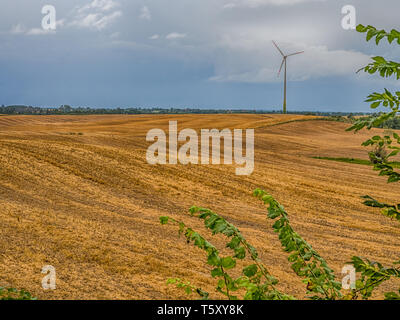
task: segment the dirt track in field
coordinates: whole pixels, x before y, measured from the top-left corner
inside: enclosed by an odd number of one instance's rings
[[[203,253],[179,238],[174,228],[160,225],[157,217],[167,215],[184,221],[199,231],[203,231],[202,223],[187,215],[188,208],[193,205],[209,207],[234,223],[259,251],[261,258],[280,282],[279,289],[302,298],[306,288],[294,274],[266,215],[266,208],[250,195],[255,188],[260,187],[272,193],[287,209],[294,228],[324,257],[339,276],[343,266],[355,254],[385,263],[391,263],[399,258],[398,241],[400,234],[400,225],[380,215],[378,211],[361,205],[360,195],[369,194],[383,201],[398,203],[399,184],[388,184],[367,166],[312,159],[317,156],[367,158],[367,150],[359,145],[375,132],[348,133],[344,131],[348,125],[339,122],[317,121],[289,122],[310,116],[246,115],[110,116],[0,116],[0,284],[29,290],[40,299],[167,299],[186,298],[182,292],[165,284],[167,277],[179,277],[205,289],[215,296]],[[255,128],[255,170],[251,176],[235,176],[235,165],[179,165],[151,166],[146,163],[145,154],[150,143],[145,140],[147,131],[153,128],[168,130],[168,120],[177,120],[179,130],[186,128],[200,129]],[[48,292],[41,288],[41,267],[52,264],[57,270],[57,290]],[[224,247],[224,238],[214,238],[204,232],[218,247]],[[399,283],[391,282],[381,290],[395,290]]]

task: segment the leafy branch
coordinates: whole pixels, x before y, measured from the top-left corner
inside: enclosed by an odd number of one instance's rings
[[[231,296],[230,291],[235,289],[233,280],[225,270],[231,269],[236,266],[236,261],[230,257],[221,258],[218,251],[215,246],[210,243],[203,237],[192,229],[187,227],[183,222],[176,221],[175,219],[168,217],[160,217],[160,222],[164,225],[170,223],[175,224],[179,226],[179,235],[184,235],[186,239],[187,243],[193,242],[194,245],[203,250],[207,253],[207,264],[216,267],[211,273],[213,277],[218,277],[222,278],[218,282],[216,290],[227,296],[229,300],[237,298],[235,296]],[[224,286],[227,291],[224,291]]]
[[[208,300],[209,296],[209,293],[199,288],[194,286],[189,282],[185,282],[182,280],[178,278],[171,278],[167,280],[167,284],[175,284],[177,288],[183,289],[186,293],[188,295],[192,295],[190,294],[195,293],[200,296],[201,300]]]
[[[14,288],[10,288],[0,287],[0,300],[37,300],[37,298],[33,297],[30,293],[24,290],[18,290]]]
[[[399,108],[400,102],[400,91],[396,92],[395,95],[394,95],[386,89],[385,88],[385,92],[381,94],[379,93],[374,93],[368,96],[368,98],[365,102],[372,102],[371,107],[373,109],[375,109],[382,105],[387,108],[389,105],[392,110],[397,112]]]
[[[395,74],[398,81],[400,78],[400,64],[392,61],[388,61],[384,58],[379,56],[378,57],[371,58],[375,61],[358,71],[358,72],[362,70],[371,74],[377,73],[378,71],[381,77],[389,77]],[[389,33],[384,30],[378,30],[372,26],[364,26],[360,24],[357,27],[357,31],[361,33],[367,33],[366,40],[369,41],[374,38],[377,45],[378,45],[382,39],[386,38],[391,45],[395,39],[400,46],[400,32],[394,29]]]
[[[271,195],[260,189],[254,190],[254,195],[268,205],[268,218],[276,221],[273,226],[274,231],[278,233],[282,245],[285,251],[292,254],[288,257],[288,261],[292,263],[292,268],[298,276],[303,277],[307,287],[308,293],[313,293],[318,294],[311,297],[313,299],[326,299],[333,300],[342,297],[340,292],[341,284],[335,281],[335,277],[332,269],[328,266],[326,262],[298,233],[294,231],[290,224],[288,216],[283,206],[278,203]]]
[[[361,33],[367,33],[366,40],[369,41],[375,37],[376,39],[376,44],[379,45],[380,41],[386,37],[388,41],[391,45],[393,41],[397,40],[397,42],[400,46],[400,32],[394,29],[389,33],[384,30],[379,30],[371,25],[365,26],[361,24],[357,26],[356,30]]]
[[[358,74],[361,70],[372,75],[378,72],[381,77],[383,77],[387,78],[393,76],[391,75],[395,75],[397,80],[399,80],[400,78],[400,64],[396,62],[392,61],[388,61],[384,58],[380,56],[377,56],[372,58],[373,62],[362,68],[357,71]]]
[[[379,116],[368,118],[363,118],[356,120],[354,124],[349,128],[345,131],[353,131],[357,132],[364,128],[370,129],[374,127],[378,127],[389,119],[395,117],[399,110],[400,104],[400,91],[393,94],[389,91],[386,88],[384,93],[374,93],[368,96],[368,99],[364,102],[371,102],[371,108],[375,109],[381,106],[390,107],[391,111],[392,112],[380,114]]]
[[[247,241],[236,227],[217,214],[208,209],[194,206],[190,210],[191,215],[199,218],[203,220],[206,228],[212,231],[213,235],[219,234],[223,234],[231,240],[226,246],[234,251],[234,258],[242,260],[246,258],[246,251],[255,264],[247,267],[243,269],[244,278],[237,279],[236,283],[239,287],[243,287],[247,288],[247,292],[245,298],[253,297],[284,300],[292,297],[283,294],[276,289],[275,286],[278,282],[269,272],[258,256],[257,250],[250,244]],[[261,277],[266,281],[261,285]],[[268,295],[264,294],[268,291]]]
[[[379,171],[379,176],[388,176],[388,183],[391,183],[400,181],[400,174],[394,170],[389,161],[390,158],[397,155],[400,151],[400,137],[396,132],[391,135],[387,135],[383,136],[377,135],[366,141],[361,145],[366,146],[375,146],[375,151],[369,152],[370,159],[374,165],[374,170]],[[352,291],[353,298],[356,299],[360,293],[363,299],[367,299],[371,296],[374,289],[392,277],[400,278],[400,270],[395,268],[387,268],[377,262],[365,261],[359,257],[352,257],[352,263],[358,273],[361,273],[361,279],[356,282],[356,289]],[[390,111],[368,119],[360,119],[351,127],[347,131],[358,131],[364,128],[370,129],[381,125],[385,122],[396,117],[399,110],[400,102],[400,92],[392,93],[385,89],[385,92],[381,94],[376,92],[368,96],[367,102],[371,102],[371,108],[375,109],[381,106],[386,107],[390,107]],[[370,74],[379,73],[381,77],[385,78],[395,75],[398,81],[400,78],[400,63],[388,61],[382,57],[374,57],[372,63],[361,69]],[[372,26],[368,26],[358,25],[357,31],[363,33],[367,33],[366,40],[369,41],[375,37],[377,46],[383,38],[386,38],[391,45],[395,39],[400,46],[400,32],[393,30],[389,33],[384,30],[378,30]],[[396,205],[392,205],[381,202],[367,195],[362,197],[366,206],[380,208],[383,215],[400,221],[400,204]],[[394,292],[385,293],[386,300],[400,300],[400,296]],[[393,151],[387,155],[386,152],[381,152],[387,148]],[[397,142],[397,146],[392,144]]]
[[[355,300],[360,293],[363,299],[367,299],[371,297],[373,290],[383,283],[383,282],[387,281],[392,277],[400,278],[400,270],[393,268],[386,268],[381,264],[377,262],[372,262],[367,259],[365,261],[358,257],[353,257],[351,262],[355,268],[357,272],[361,273],[361,279],[356,282],[356,288],[352,293]],[[390,293],[385,296],[388,297],[394,297]]]
[[[380,171],[379,176],[388,176],[388,183],[391,183],[400,181],[400,174],[394,170],[393,166],[390,163],[390,158],[397,155],[400,151],[400,146],[393,146],[393,141],[400,145],[400,136],[394,132],[391,137],[390,135],[381,136],[377,135],[366,141],[361,145],[366,146],[376,146],[380,148],[386,147],[393,151],[388,155],[384,156],[380,155],[376,155],[373,151],[369,153],[370,157],[374,164],[374,170]]]
[[[184,234],[188,242],[192,242],[198,247],[206,251],[208,256],[206,262],[215,267],[211,272],[212,278],[219,278],[217,285],[216,290],[231,299],[239,299],[231,293],[244,289],[245,291],[243,299],[260,300],[284,300],[293,299],[292,296],[281,293],[275,286],[279,282],[269,272],[258,257],[257,250],[250,244],[247,241],[236,227],[217,214],[208,209],[196,207],[193,207],[189,210],[191,215],[204,220],[206,228],[212,231],[213,235],[222,234],[228,237],[230,241],[225,246],[231,249],[235,255],[222,258],[219,255],[218,251],[215,247],[199,234],[191,229],[186,227],[184,223],[180,222],[168,217],[160,217],[161,224],[173,223],[179,226],[179,233]],[[244,260],[247,254],[254,263],[243,268],[241,276],[233,280],[226,270],[236,268],[236,260]],[[193,288],[182,282],[178,282],[181,288],[184,288],[186,292],[193,292]]]

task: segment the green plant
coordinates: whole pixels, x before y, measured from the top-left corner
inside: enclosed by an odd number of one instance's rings
[[[228,239],[226,246],[233,251],[232,255],[223,257],[219,253],[218,249],[201,235],[181,222],[169,217],[160,217],[161,224],[172,224],[178,226],[179,234],[184,235],[188,243],[192,243],[197,247],[205,251],[207,258],[207,264],[213,268],[210,272],[211,276],[217,280],[216,291],[224,295],[230,300],[235,300],[239,298],[236,292],[244,291],[242,299],[264,299],[279,300],[292,299],[293,297],[283,294],[275,287],[277,281],[269,272],[258,257],[258,252],[242,235],[240,231],[233,225],[217,214],[208,209],[196,207],[191,207],[190,212],[191,216],[204,220],[205,227],[211,231],[213,235],[220,234],[225,235]],[[246,256],[251,263],[242,269],[242,275],[234,279],[230,274],[228,270],[235,269],[237,260],[245,260]],[[191,289],[184,289],[188,293],[196,292],[202,299],[210,295],[201,289],[190,287]],[[169,283],[178,283],[178,287],[182,287],[182,281],[169,280]]]
[[[185,282],[182,280],[178,278],[171,278],[167,280],[167,284],[175,284],[177,288],[183,289],[186,293],[186,294],[190,295],[190,294],[194,293],[198,294],[201,298],[203,300],[207,300],[209,296],[209,293],[206,292],[201,289],[194,286],[189,282]]]
[[[203,236],[186,226],[183,222],[179,222],[169,217],[160,217],[160,222],[164,225],[170,223],[178,226],[180,234],[184,235],[188,243],[192,242],[196,246],[207,252],[207,263],[215,268],[211,270],[211,276],[217,279],[216,291],[222,293],[229,299],[274,300],[281,300],[294,299],[294,297],[283,293],[276,289],[277,279],[271,275],[258,256],[257,250],[247,241],[236,227],[217,214],[208,209],[196,207],[191,207],[190,215],[204,220],[205,227],[214,234],[224,234],[228,239],[226,246],[234,252],[231,256],[221,257],[216,247],[206,240]],[[274,220],[273,229],[279,235],[279,239],[285,252],[289,254],[288,259],[294,272],[300,277],[305,284],[307,293],[311,299],[320,300],[334,300],[342,297],[340,290],[342,285],[335,280],[335,275],[324,259],[297,233],[292,228],[287,214],[283,206],[278,203],[272,196],[257,188],[253,193],[268,206],[268,218]],[[234,280],[228,271],[235,268],[237,260],[244,260],[249,263],[241,271],[241,275]],[[182,285],[183,281],[169,280],[169,283],[176,283],[189,294],[196,292],[205,292],[194,287]],[[199,294],[203,299],[205,294]]]
[[[18,290],[14,288],[10,288],[0,287],[0,300],[38,300],[34,297],[28,292],[24,290]]]
[[[178,226],[179,234],[185,236],[187,242],[193,244],[207,253],[207,264],[213,267],[210,273],[212,277],[217,279],[216,291],[221,293],[231,300],[241,299],[256,300],[282,300],[295,299],[295,297],[283,293],[275,288],[279,281],[270,274],[266,267],[258,257],[257,250],[251,245],[247,241],[236,227],[217,214],[206,208],[191,207],[190,212],[191,216],[203,219],[206,227],[214,235],[223,233],[229,240],[225,246],[233,250],[232,256],[220,257],[218,249],[201,235],[181,222],[169,217],[160,217],[161,225],[172,224]],[[268,206],[267,218],[275,221],[272,227],[277,234],[284,250],[287,254],[292,269],[302,280],[305,285],[308,298],[315,300],[326,300],[370,298],[374,289],[384,282],[394,277],[400,278],[400,270],[396,268],[387,268],[379,263],[353,256],[351,263],[361,276],[356,283],[356,288],[345,295],[341,293],[341,283],[336,281],[334,273],[323,258],[291,227],[288,215],[283,206],[269,194],[262,190],[256,189],[253,194]],[[209,293],[179,279],[168,279],[167,284],[175,284],[180,288],[184,289],[187,294],[197,293],[203,299],[209,299]],[[241,275],[234,280],[229,273],[236,266],[237,259],[250,263],[241,270]],[[389,206],[378,202],[369,197],[366,201],[371,206]],[[386,299],[400,299],[397,293],[391,292],[385,294]]]
[[[395,132],[385,132],[383,136],[377,135],[364,142],[362,146],[373,146],[374,150],[369,154],[375,170],[379,172],[379,176],[388,176],[388,184],[400,181],[400,175],[389,160],[400,152],[400,136]],[[352,262],[355,267],[357,272],[361,273],[361,280],[357,281],[357,289],[353,291],[355,295],[361,294],[362,298],[366,299],[370,297],[374,288],[393,277],[400,278],[400,270],[394,267],[387,268],[377,262],[365,261],[359,257],[353,257]],[[347,130],[356,132],[364,128],[381,127],[386,123],[393,122],[397,120],[400,104],[400,90],[392,94],[386,87],[383,93],[374,93],[368,96],[367,102],[371,102],[371,108],[375,109],[381,106],[389,110],[382,112],[367,119],[360,119],[354,123],[354,125]],[[386,78],[394,76],[398,81],[400,78],[400,63],[389,61],[382,57],[378,56],[371,59],[374,61],[362,69],[370,74],[379,73],[380,76]],[[378,30],[371,26],[358,25],[357,30],[362,33],[367,33],[367,41],[375,38],[377,46],[382,39],[386,38],[391,45],[395,40],[400,46],[400,32],[393,30],[389,33],[384,30]],[[381,202],[368,195],[362,197],[366,206],[380,208],[383,215],[400,221],[400,205],[396,204],[392,205]],[[400,297],[396,292],[385,293],[385,298],[389,300],[398,300]],[[390,155],[385,149],[391,150]],[[399,263],[397,260],[394,265]]]
[[[231,256],[221,257],[217,248],[198,233],[184,224],[168,217],[161,217],[160,220],[163,225],[170,223],[179,226],[179,234],[184,234],[188,243],[192,242],[196,246],[205,251],[207,255],[207,263],[212,266],[211,276],[217,280],[216,290],[224,295],[229,299],[295,299],[279,291],[276,287],[278,280],[272,276],[260,260],[256,249],[248,243],[237,228],[215,213],[208,209],[193,206],[190,210],[191,215],[204,220],[205,226],[214,234],[224,234],[228,239],[226,246],[234,251]],[[400,269],[393,267],[385,267],[378,262],[374,262],[356,256],[352,258],[350,263],[355,267],[356,272],[360,274],[355,288],[345,295],[341,294],[341,284],[335,280],[335,275],[324,259],[291,227],[288,215],[283,206],[276,201],[271,195],[262,190],[258,189],[253,193],[268,206],[268,218],[274,220],[273,229],[279,235],[279,239],[285,252],[289,254],[288,259],[294,272],[299,276],[306,285],[307,293],[311,299],[323,299],[327,300],[342,299],[369,299],[376,288],[393,277],[400,278]],[[397,155],[400,151],[400,136],[393,131],[383,136],[375,136],[363,143],[364,146],[374,146],[374,151],[369,154],[375,170],[380,171],[380,176],[387,176],[389,183],[398,182],[400,178],[400,173],[395,171],[389,159]],[[368,117],[355,120],[352,127],[346,130],[356,132],[364,128],[371,128],[380,126],[389,120],[396,118],[400,105],[400,91],[393,94],[385,88],[384,93],[373,93],[368,97],[367,102],[371,102],[371,108],[375,109],[382,105],[391,110]],[[392,61],[388,61],[381,57],[374,57],[372,63],[362,69],[370,74],[378,73],[383,77],[395,76],[397,80],[400,79],[400,64]],[[358,25],[357,30],[362,33],[367,32],[367,41],[375,37],[377,45],[384,37],[392,44],[395,40],[400,46],[400,32],[393,30],[389,33],[383,30],[378,30],[371,26]],[[383,214],[393,219],[400,220],[400,204],[394,205],[382,203],[367,195],[363,197],[365,206],[381,208]],[[209,294],[187,283],[175,279],[169,281],[184,289],[189,294],[196,292],[203,298],[208,298]],[[236,267],[237,259],[250,263],[241,270],[241,275],[235,279],[228,273]],[[384,295],[386,300],[400,300],[400,289],[399,292],[389,292]],[[392,150],[389,155],[386,148]],[[400,264],[397,260],[393,265]]]
[[[388,152],[386,146],[386,144],[380,145],[379,144],[375,146],[373,150],[369,152],[369,157],[370,161],[372,164],[376,164],[385,161],[383,162],[387,162]]]

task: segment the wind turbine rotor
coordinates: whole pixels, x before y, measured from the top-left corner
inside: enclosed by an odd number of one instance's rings
[[[296,55],[304,53],[306,51],[300,51],[302,52],[298,52],[291,54],[287,55],[287,57]]]
[[[285,57],[282,61],[282,63],[279,70],[278,74],[278,78],[279,77],[282,70],[284,64],[286,60],[286,59]]]
[[[275,42],[276,41],[272,41],[272,42],[277,49],[281,54],[284,58],[285,56],[281,50]]]

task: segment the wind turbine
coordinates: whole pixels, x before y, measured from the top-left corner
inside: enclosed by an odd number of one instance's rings
[[[294,54],[285,55],[275,42],[276,41],[272,41],[272,42],[277,49],[279,51],[283,58],[282,63],[279,70],[278,75],[279,78],[283,65],[284,67],[284,96],[283,109],[283,113],[285,114],[287,113],[286,106],[287,102],[286,98],[287,90],[287,59],[288,57],[304,53],[304,51],[293,53]]]

